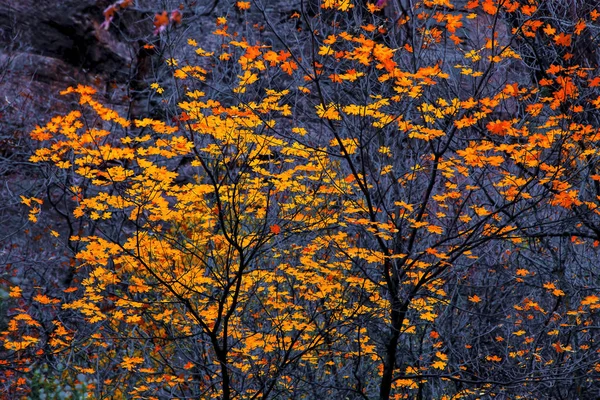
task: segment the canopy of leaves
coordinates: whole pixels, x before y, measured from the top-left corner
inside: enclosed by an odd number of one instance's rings
[[[151,85],[158,95],[177,99],[173,119],[128,119],[103,104],[93,89],[79,85],[62,93],[77,102],[71,111],[30,132],[39,145],[30,159],[61,178],[69,231],[52,231],[50,237],[74,250],[62,283],[23,279],[6,284],[10,319],[1,334],[0,381],[11,397],[34,393],[34,371],[46,370],[75,386],[77,380],[89,398],[400,398],[563,397],[576,393],[580,398],[600,397],[598,246],[600,239],[600,175],[597,170],[600,135],[600,77],[592,49],[597,46],[600,13],[591,2],[562,11],[543,1],[463,1],[369,2],[325,0],[318,11],[302,9],[276,24],[258,2],[234,2],[230,11],[245,19],[243,33],[233,33],[226,16],[217,17],[213,34],[220,40],[218,47],[204,50],[193,37],[187,42],[197,57],[192,61],[164,58],[174,78],[167,91],[157,81]],[[32,223],[41,219],[42,198],[22,198]],[[161,10],[155,18],[156,34],[168,34],[173,24]],[[265,16],[261,21],[250,20],[252,10]]]

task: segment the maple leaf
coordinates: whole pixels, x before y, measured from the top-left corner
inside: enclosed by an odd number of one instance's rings
[[[432,368],[441,369],[439,370],[444,370],[447,364],[447,363],[441,360],[437,360],[431,364]]]
[[[253,84],[254,83],[259,79],[257,74],[250,72],[252,71],[246,70],[243,75],[237,75],[240,80],[240,86],[244,86]]]
[[[176,10],[172,10],[169,17],[169,21],[174,24],[180,24],[183,16],[180,10],[174,9]]]
[[[536,116],[539,115],[542,110],[544,106],[543,104],[539,103],[537,104],[530,104],[526,106],[526,112],[532,116]]]
[[[419,316],[420,319],[427,321],[434,322],[437,317],[437,314],[430,312],[424,312],[426,313],[421,313]]]
[[[153,24],[155,28],[153,32],[155,36],[156,35],[157,35],[165,30],[169,23],[169,18],[167,12],[168,11],[164,11],[160,14],[155,14]]]
[[[546,71],[548,74],[552,74],[556,75],[557,74],[563,70],[563,67],[559,65],[552,64]]]
[[[439,226],[433,225],[428,225],[427,228],[428,231],[432,233],[438,234],[442,234],[443,232],[443,228]]]
[[[548,35],[551,36],[555,34],[556,33],[556,29],[555,29],[549,24],[548,24],[543,28],[543,32]]]
[[[576,35],[580,35],[586,27],[586,24],[584,20],[580,19],[579,19],[575,26],[574,33]]]
[[[22,289],[18,286],[14,286],[10,289],[9,296],[9,297],[14,298],[20,298],[22,295]]]
[[[121,363],[120,364],[121,367],[130,371],[131,371],[137,366],[143,362],[144,362],[144,358],[142,357],[132,357],[124,356]]]
[[[294,70],[297,70],[298,68],[297,64],[293,61],[286,61],[281,64],[281,69],[289,75],[292,75]]]
[[[535,5],[531,4],[532,5],[527,5],[523,4],[521,8],[521,10],[523,13],[524,14],[530,16],[537,10],[537,7]]]
[[[195,364],[190,361],[188,361],[183,367],[184,369],[189,370],[193,368],[194,368]]]
[[[48,305],[46,304],[51,304],[61,302],[57,299],[53,299],[45,295],[39,294],[35,296],[34,296],[33,300],[41,304]]]
[[[334,120],[338,120],[342,119],[334,104],[333,103],[329,103],[326,107],[322,104],[315,106],[317,115],[321,118],[329,119]]]
[[[249,1],[237,1],[236,3],[236,7],[241,11],[249,10],[251,7],[251,5]]]
[[[589,305],[598,303],[600,301],[600,297],[599,297],[595,295],[591,295],[586,297],[581,301],[581,305]]]
[[[562,32],[558,35],[554,36],[554,40],[557,45],[568,47],[571,46],[571,35],[566,34]]]
[[[468,10],[472,10],[478,7],[479,5],[479,0],[469,0],[465,6],[465,9]]]
[[[462,18],[462,14],[453,15],[451,14],[446,14],[445,18],[447,22],[446,23],[446,27],[449,32],[454,33],[455,33],[457,29],[461,27],[463,25],[461,21],[460,21]]]
[[[496,120],[488,123],[486,126],[487,129],[494,134],[503,135],[507,132],[508,132],[512,125],[511,121],[501,120]]]
[[[484,12],[491,15],[495,15],[498,11],[498,7],[495,3],[494,5],[494,0],[483,0],[482,8]],[[473,7],[473,2],[471,2],[471,6]]]
[[[568,352],[572,352],[572,348],[570,345],[566,346],[562,345],[563,344],[559,341],[552,344],[552,346],[555,350],[555,351],[559,353]]]
[[[590,87],[596,87],[600,86],[600,76],[597,76],[590,80],[588,84],[589,86]]]
[[[471,296],[469,296],[468,299],[470,302],[477,303],[481,302],[481,298],[479,296],[475,295]]]

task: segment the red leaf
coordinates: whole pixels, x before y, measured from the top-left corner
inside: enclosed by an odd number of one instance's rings
[[[114,16],[117,10],[117,6],[114,4],[112,4],[103,11],[103,16],[104,14],[105,19],[112,19]]]
[[[595,77],[589,81],[589,87],[596,87],[600,86],[600,77]]]
[[[165,30],[169,22],[169,19],[166,11],[163,11],[162,14],[156,14],[154,18],[154,22],[153,23],[155,27],[154,34],[156,35],[161,32]]]
[[[133,0],[121,0],[117,2],[117,6],[118,5],[123,9],[133,6]]]
[[[182,19],[182,13],[178,10],[173,10],[170,15],[170,21],[174,24],[180,24]]]

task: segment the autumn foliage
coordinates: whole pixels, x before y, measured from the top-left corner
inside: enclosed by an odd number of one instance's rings
[[[75,86],[61,93],[77,102],[72,111],[34,129],[30,135],[40,144],[30,159],[60,178],[67,229],[50,231],[47,235],[72,252],[59,282],[23,279],[6,285],[11,305],[7,327],[1,334],[0,381],[7,399],[32,394],[31,375],[42,369],[75,387],[78,381],[89,398],[288,398],[443,399],[499,397],[518,398],[594,398],[600,395],[599,308],[600,174],[598,170],[600,77],[592,48],[597,45],[600,13],[590,1],[568,11],[542,1],[462,1],[370,2],[322,0],[317,14],[300,10],[282,22],[251,20],[253,10],[264,12],[255,2],[236,2],[231,10],[247,19],[243,34],[234,33],[226,17],[218,17],[214,31],[220,46],[204,49],[198,37],[187,41],[197,58],[192,64],[165,58],[174,82],[151,84],[157,94],[178,99],[173,118],[130,120],[103,104],[94,88]],[[22,198],[32,223],[43,219],[41,198]],[[171,30],[166,10],[155,17],[156,35]]]

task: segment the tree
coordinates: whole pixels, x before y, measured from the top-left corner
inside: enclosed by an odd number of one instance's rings
[[[533,2],[425,0],[409,7],[400,2],[389,5],[326,0],[313,18],[302,8],[277,26],[259,3],[235,2],[236,13],[250,19],[251,9],[264,15],[258,26],[248,19],[242,36],[231,33],[226,17],[217,17],[215,34],[222,41],[218,49],[202,49],[192,37],[188,42],[199,58],[188,66],[171,57],[164,61],[172,68],[179,111],[171,123],[148,118],[129,121],[97,101],[93,90],[82,85],[63,92],[78,99],[78,108],[31,132],[41,145],[31,158],[59,175],[70,198],[64,203],[79,224],[72,232],[51,234],[73,245],[72,270],[64,285],[13,285],[9,295],[20,302],[2,338],[7,361],[6,383],[28,390],[23,379],[34,365],[58,370],[66,380],[80,373],[93,397],[292,398],[452,398],[482,396],[598,396],[597,377],[600,370],[595,329],[600,298],[597,293],[598,196],[596,166],[599,131],[592,111],[598,107],[598,79],[588,60],[585,68],[573,63],[573,36],[584,35],[595,42],[597,10],[579,16],[580,21],[544,25],[545,5]],[[546,68],[525,75],[530,66],[528,39],[534,39],[559,55]],[[24,198],[35,221],[41,199]],[[151,84],[160,95],[166,88]]]

